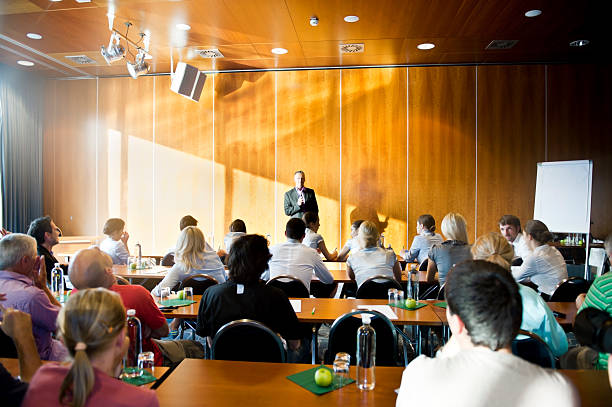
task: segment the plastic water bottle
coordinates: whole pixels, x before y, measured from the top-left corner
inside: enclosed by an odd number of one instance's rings
[[[63,270],[60,265],[60,263],[55,263],[54,267],[51,272],[51,290],[54,297],[58,299],[60,303],[64,303],[64,289],[65,291],[64,283],[64,279]]]
[[[376,334],[374,329],[370,326],[371,318],[370,314],[363,314],[361,316],[363,325],[357,330],[357,350],[356,354],[357,374],[357,387],[361,390],[373,390],[375,386],[375,365],[376,343]]]
[[[408,280],[407,284],[408,292],[408,297],[418,301],[419,291],[419,274],[416,268],[416,265],[412,265],[408,275]]]
[[[138,356],[142,351],[142,337],[141,322],[136,316],[136,311],[130,308],[127,312],[127,331],[130,342],[124,367],[125,374],[129,377],[134,377],[142,375],[142,373],[138,368]]]

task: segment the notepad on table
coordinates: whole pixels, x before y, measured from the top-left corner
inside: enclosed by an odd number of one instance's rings
[[[358,305],[358,309],[365,309],[375,311],[377,311],[384,315],[391,320],[396,320],[399,318],[398,317],[389,305]]]
[[[293,299],[289,300],[293,308],[295,313],[300,313],[301,311],[301,300],[296,300]]]

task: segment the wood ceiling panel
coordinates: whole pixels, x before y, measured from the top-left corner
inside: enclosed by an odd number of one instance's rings
[[[245,33],[253,43],[288,42],[297,42],[298,38],[296,34],[291,16],[284,0],[228,0],[224,3],[239,22]]]

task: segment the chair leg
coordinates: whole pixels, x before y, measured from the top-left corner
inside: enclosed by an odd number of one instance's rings
[[[312,329],[312,333],[311,350],[312,354],[311,359],[312,364],[315,365],[316,363],[317,348],[318,334],[317,324],[313,324]]]

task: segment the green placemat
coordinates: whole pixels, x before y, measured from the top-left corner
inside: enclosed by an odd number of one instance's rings
[[[167,300],[160,302],[160,305],[163,306],[167,307],[172,306],[178,306],[178,307],[190,305],[196,302],[192,300],[190,300],[171,299],[173,300]]]
[[[319,366],[288,376],[286,378],[293,382],[311,392],[317,395],[321,395],[332,391],[340,388],[349,384],[354,383],[354,379],[350,379],[340,387],[338,387],[333,384],[327,387],[322,387],[317,385],[314,381],[314,376],[316,371],[321,367],[330,371],[333,376],[333,370],[325,366]]]
[[[443,308],[447,308],[447,303],[445,302],[436,302],[438,303],[434,303],[433,305]]]
[[[406,304],[398,303],[390,304],[391,306],[408,310],[416,310],[420,308],[424,307],[428,304],[425,303],[417,302],[417,305],[413,308],[409,308],[404,305]]]
[[[138,386],[144,385],[149,383],[154,382],[158,379],[150,373],[148,371],[144,370],[142,375],[141,376],[133,377],[128,377],[124,376],[120,379],[127,383]]]

